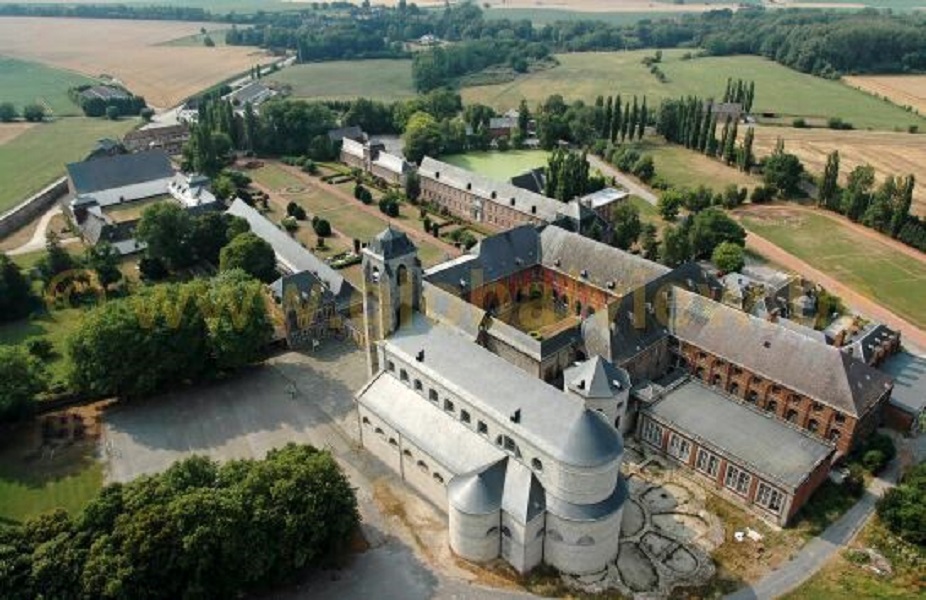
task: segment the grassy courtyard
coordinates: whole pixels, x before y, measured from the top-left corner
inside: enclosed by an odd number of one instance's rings
[[[76,117],[62,119],[49,123],[41,124],[26,131],[9,142],[0,146],[0,194],[0,212],[6,211],[64,174],[66,164],[84,159],[98,139],[107,137],[120,138],[138,123],[138,119],[126,119],[114,121]]]
[[[511,150],[506,152],[471,152],[462,154],[442,156],[440,160],[499,181],[507,181],[513,177],[535,168],[546,166],[548,157],[548,152],[541,150]]]
[[[918,327],[926,327],[926,264],[898,251],[878,239],[856,234],[837,220],[818,213],[780,207],[765,207],[740,213],[744,225],[812,266],[825,272],[905,318]]]
[[[67,308],[43,313],[28,319],[0,325],[0,345],[12,345],[24,343],[31,339],[44,338],[50,341],[53,345],[55,354],[53,359],[46,365],[53,383],[64,382],[69,364],[66,351],[67,339],[79,326],[84,312],[77,308]]]
[[[68,96],[68,89],[75,86],[94,83],[92,79],[73,72],[51,68],[41,64],[0,56],[0,102],[12,102],[20,113],[24,105],[31,104],[39,104],[55,116],[70,116],[82,114],[79,108]]]
[[[644,57],[653,55],[653,50],[601,53],[580,53],[557,55],[560,66],[521,77],[512,82],[462,89],[465,102],[480,102],[502,110],[517,106],[523,97],[534,106],[552,94],[561,94],[565,99],[593,102],[598,95],[646,96],[650,107],[656,107],[661,99],[693,95],[718,98],[723,94],[728,77],[756,81],[755,112],[772,112],[792,118],[800,115],[808,119],[834,116],[850,122],[857,128],[890,129],[916,124],[923,130],[926,120],[839,82],[827,80],[798,72],[766,59],[754,56],[707,57],[682,61],[683,49],[663,50],[662,69],[669,80],[662,84],[641,62]]]
[[[293,65],[265,78],[270,81],[292,87],[292,97],[306,99],[348,99],[360,97],[374,98],[385,102],[410,98],[416,95],[412,80],[410,60],[392,59],[380,59],[378,60],[336,61]]]

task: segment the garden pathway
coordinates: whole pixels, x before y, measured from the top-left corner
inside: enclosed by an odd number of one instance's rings
[[[628,190],[632,195],[637,196],[654,206],[657,204],[658,200],[657,196],[645,186],[641,184],[595,155],[588,155],[587,159],[591,166],[597,169],[603,174],[607,176],[612,177],[622,186]]]
[[[6,254],[12,256],[26,254],[43,250],[46,244],[48,227],[51,219],[62,212],[61,206],[56,205],[44,214],[40,219],[37,227],[29,241],[14,249],[7,251]],[[67,245],[79,242],[79,238],[75,237],[68,237],[60,240],[61,245]]]

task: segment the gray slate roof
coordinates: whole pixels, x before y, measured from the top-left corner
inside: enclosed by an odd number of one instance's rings
[[[622,454],[622,439],[600,416],[587,410],[583,402],[550,386],[481,347],[473,344],[446,326],[430,324],[426,319],[420,317],[382,344],[470,402],[478,409],[492,416],[500,422],[508,422],[511,415],[520,408],[520,423],[512,425],[525,439],[563,463],[580,467],[591,467],[608,464]],[[416,356],[424,350],[424,361],[416,362]]]
[[[615,294],[621,294],[638,287],[669,272],[669,268],[654,262],[558,227],[547,227],[540,233],[541,247],[541,261],[544,266],[564,273]]]
[[[506,466],[511,462],[505,458],[482,470],[453,478],[448,486],[448,495],[449,503],[457,510],[469,515],[486,515],[497,511],[501,508],[503,496],[505,491],[506,473]]]
[[[412,442],[454,475],[460,475],[480,470],[505,458],[507,454],[465,426],[452,416],[433,405],[401,382],[391,373],[381,372],[357,393],[358,402],[368,408]]]
[[[272,246],[278,261],[289,271],[294,274],[304,271],[309,271],[325,284],[334,295],[339,308],[345,308],[353,300],[355,289],[337,272],[264,217],[255,209],[237,197],[226,213],[246,219],[252,232]]]
[[[77,195],[129,186],[157,180],[172,178],[175,173],[167,154],[160,150],[152,150],[133,154],[127,154],[68,164],[67,170],[75,189]]]
[[[872,407],[891,384],[891,378],[856,358],[851,357],[837,349],[765,320],[757,318],[684,289],[676,288],[671,302],[670,330],[680,339],[693,344],[758,374],[851,415],[862,416]]]
[[[422,292],[424,303],[424,311],[427,316],[464,333],[470,341],[475,342],[486,319],[485,311],[461,298],[427,282],[424,282]]]
[[[386,229],[381,232],[374,237],[369,244],[369,249],[387,260],[412,253],[416,251],[416,247],[411,241],[405,233],[395,229],[389,224]]]
[[[569,390],[585,398],[594,399],[604,399],[613,397],[622,390],[629,390],[631,385],[629,374],[624,369],[616,367],[600,356],[597,355],[582,363],[568,368],[564,371],[564,381]]]
[[[547,495],[547,511],[562,518],[573,521],[598,521],[622,508],[629,495],[629,489],[625,478],[620,476],[612,494],[607,498],[595,504],[577,504],[566,501],[551,495]]]
[[[364,135],[362,129],[357,125],[329,130],[327,134],[330,140],[336,142],[341,141],[346,138],[354,140],[361,140]]]
[[[457,189],[470,192],[486,201],[504,205],[524,214],[531,215],[548,222],[553,222],[563,204],[559,201],[515,186],[510,183],[498,181],[426,156],[422,161],[418,171],[421,177],[435,180]]]
[[[926,411],[926,357],[916,355],[906,352],[901,352],[887,358],[881,366],[882,370],[894,378],[894,387],[890,402],[913,415],[918,415]]]
[[[794,491],[817,465],[828,458],[833,451],[833,447],[814,437],[745,405],[723,396],[700,382],[689,380],[644,410],[644,411],[695,440],[698,444],[724,452],[773,482]]]

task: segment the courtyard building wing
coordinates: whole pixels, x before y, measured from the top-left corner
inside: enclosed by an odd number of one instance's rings
[[[67,170],[76,195],[80,195],[137,185],[173,178],[175,171],[167,154],[159,150],[153,150],[138,153],[118,155],[96,160],[67,164]]]

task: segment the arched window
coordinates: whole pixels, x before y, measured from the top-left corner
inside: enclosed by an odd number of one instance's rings
[[[428,471],[428,468],[426,464],[423,460],[419,460],[418,462],[417,460],[416,466],[423,471],[426,472]]]
[[[543,470],[543,465],[540,459],[534,457],[531,461],[531,465],[534,470],[540,472],[544,471]]]
[[[819,428],[819,424],[817,420],[813,419],[812,419],[808,422],[807,429],[811,432],[816,432]]]
[[[489,536],[497,535],[499,531],[499,527],[495,526],[491,527],[486,533],[487,538]]]
[[[715,386],[720,386],[721,382],[722,382],[722,378],[720,374],[715,374],[712,378],[712,385]]]
[[[767,403],[765,408],[768,412],[772,412],[772,413],[776,412],[777,408],[777,402],[773,400]]]
[[[368,417],[364,416],[362,419],[362,423],[365,425],[370,425],[371,422],[370,421]]]
[[[828,439],[833,442],[838,442],[839,438],[840,440],[841,433],[839,430],[834,428],[830,430],[828,435]]]
[[[547,534],[548,538],[555,542],[563,542],[563,537],[559,532],[555,530],[550,530]]]
[[[758,394],[755,390],[751,390],[747,395],[747,401],[751,403],[756,403],[758,399]]]
[[[410,450],[406,449],[404,450],[403,451],[403,455],[409,458],[413,457],[412,456],[412,454]]]
[[[732,395],[738,395],[739,391],[739,385],[738,383],[734,383],[730,386],[730,390],[729,390]]]
[[[388,441],[389,444],[393,446],[398,446],[397,440],[394,438],[390,437]]]
[[[797,411],[792,409],[793,410],[789,410],[786,414],[786,420],[789,422],[794,423],[797,421],[798,413]]]
[[[433,479],[437,482],[441,484],[445,483],[444,482],[444,478],[438,473],[436,471],[433,475]]]
[[[586,535],[579,538],[576,543],[579,546],[593,546],[595,543],[594,539],[590,536]]]
[[[506,526],[502,526],[501,528],[501,532],[504,537],[509,538],[512,536],[510,529]]]
[[[374,431],[375,433],[380,435],[384,435],[384,432],[382,428],[378,427],[376,427]]]

